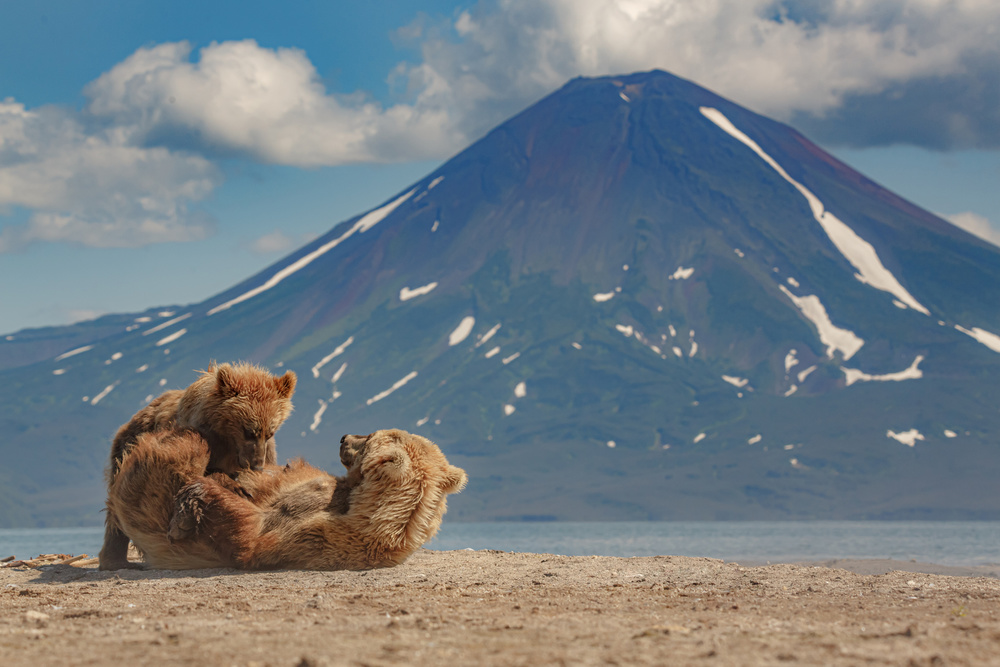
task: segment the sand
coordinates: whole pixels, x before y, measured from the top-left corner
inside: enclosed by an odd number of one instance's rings
[[[792,664],[843,665],[1000,665],[1000,584],[996,568],[952,568],[895,561],[833,561],[821,564],[749,566],[709,559],[665,556],[642,558],[572,557],[490,551],[421,551],[397,568],[357,572],[236,572],[231,570],[99,572],[94,565],[52,565],[34,569],[14,567],[0,570],[0,664],[9,667],[24,665],[409,665],[749,665]]]

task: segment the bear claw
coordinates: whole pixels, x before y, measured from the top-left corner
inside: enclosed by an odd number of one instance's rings
[[[200,484],[196,482],[182,488],[175,498],[175,510],[170,522],[168,530],[168,539],[172,542],[186,539],[197,533],[203,516],[204,490]]]

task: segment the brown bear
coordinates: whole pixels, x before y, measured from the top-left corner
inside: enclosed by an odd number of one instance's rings
[[[255,365],[245,363],[213,365],[185,390],[170,390],[156,398],[119,429],[113,441],[108,472],[109,490],[116,479],[123,459],[137,443],[141,434],[169,430],[191,430],[197,432],[207,443],[209,457],[201,473],[220,473],[214,477],[221,484],[227,484],[227,477],[248,470],[260,470],[265,465],[277,462],[273,435],[292,411],[291,399],[296,383],[296,375],[290,371],[278,377]],[[128,537],[120,529],[118,516],[109,503],[106,515],[106,533],[99,559],[100,568],[106,570],[132,567],[127,560]],[[238,484],[228,483],[229,488],[240,489]]]
[[[345,476],[333,477],[300,461],[284,467],[270,466],[246,477],[252,500],[235,493],[201,472],[209,457],[207,443],[195,433],[159,433],[142,436],[124,461],[109,493],[109,504],[150,567],[172,569],[227,567],[252,570],[289,568],[322,570],[385,567],[399,564],[436,534],[446,510],[446,495],[460,491],[467,481],[465,471],[449,464],[437,445],[424,438],[399,430],[381,430],[366,436],[343,436],[340,458],[348,470]]]

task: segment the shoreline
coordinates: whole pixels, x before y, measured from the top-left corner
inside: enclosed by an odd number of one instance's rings
[[[835,557],[804,560],[715,559],[710,557],[693,557],[664,554],[660,556],[602,556],[598,555],[568,556],[559,554],[505,551],[493,549],[480,549],[438,550],[425,548],[420,550],[429,553],[473,552],[523,554],[562,558],[608,558],[629,559],[665,557],[676,558],[702,558],[747,568],[757,568],[775,565],[793,565],[801,567],[814,567],[845,570],[859,575],[882,575],[895,571],[957,577],[983,577],[1000,579],[1000,562],[980,565],[949,565],[919,561],[914,559],[904,560],[889,558],[849,558]],[[41,554],[33,558],[44,559],[40,564],[48,566],[61,562],[79,567],[89,567],[96,564],[96,557],[86,554],[59,554],[60,558],[44,562],[47,557],[56,554]],[[0,570],[30,559],[15,559],[12,555],[0,559]],[[130,548],[129,558],[134,562],[141,562],[133,548]]]
[[[1000,578],[974,569],[885,560],[859,560],[758,566],[690,557],[575,557],[493,551],[432,551],[424,549],[399,566],[382,570],[321,572],[287,571],[246,573],[228,570],[102,572],[84,563],[0,570],[0,637],[5,665],[227,664],[268,665],[415,664],[666,664],[768,665],[783,662],[838,665],[879,664],[995,664],[1000,631]],[[922,573],[914,568],[948,569],[942,573]]]
[[[830,558],[804,561],[773,562],[752,560],[728,561],[746,567],[765,567],[771,565],[795,565],[805,567],[817,567],[846,570],[855,574],[866,575],[880,575],[895,571],[957,577],[984,577],[1000,579],[1000,564],[991,564],[962,566],[944,565],[911,560],[864,558]]]
[[[466,548],[573,555],[601,555],[615,557],[648,556],[667,554],[716,558],[749,564],[784,563],[820,563],[843,560],[891,560],[905,564],[914,560],[929,565],[960,568],[1000,567],[1000,522],[619,522],[554,522],[541,529],[538,523],[482,522],[458,522],[448,519],[437,536],[424,547],[442,551]],[[103,540],[103,527],[93,527],[0,529],[0,558],[11,555],[24,558],[47,552],[96,554]]]

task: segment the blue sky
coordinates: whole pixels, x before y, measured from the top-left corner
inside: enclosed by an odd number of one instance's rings
[[[329,2],[187,1],[125,3],[100,1],[5,3],[0,32],[0,332],[65,323],[102,314],[199,301],[251,275],[308,239],[391,196],[498,123],[573,78],[660,68],[685,76],[761,113],[791,123],[850,165],[926,208],[1000,244],[1000,4],[992,0],[700,0],[542,0]]]

